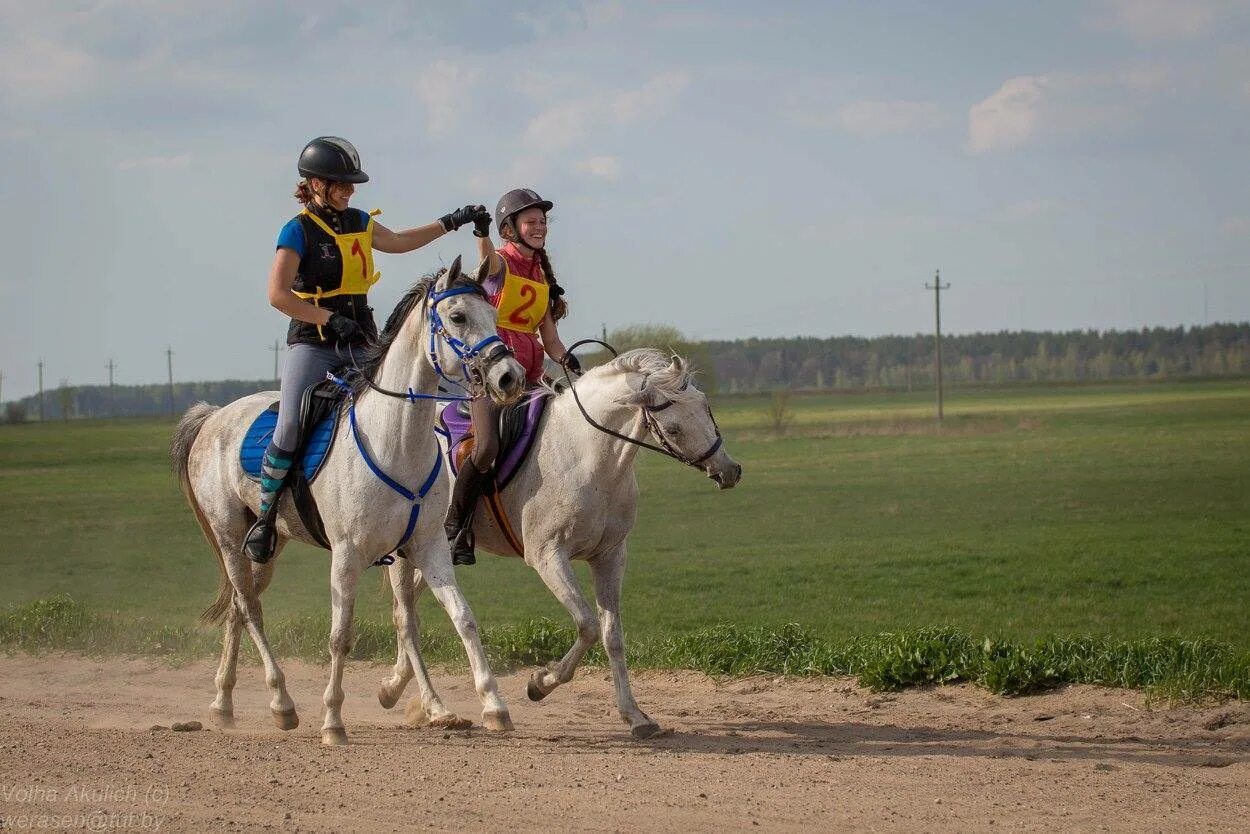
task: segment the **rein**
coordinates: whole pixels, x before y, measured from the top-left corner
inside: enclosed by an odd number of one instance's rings
[[[707,411],[716,432],[716,439],[708,450],[697,458],[689,458],[667,439],[654,414],[673,405],[675,401],[669,400],[654,406],[640,406],[648,432],[659,441],[660,445],[655,445],[626,435],[604,426],[591,417],[581,402],[569,374],[568,368],[564,367],[565,379],[576,403],[586,421],[600,431],[634,445],[663,454],[694,468],[700,468],[701,464],[717,452],[723,444],[723,437],[709,407]],[[620,356],[615,348],[605,342],[594,339],[585,339],[575,343],[567,349],[566,353],[571,353],[577,348],[586,344],[597,344],[607,349],[615,357]],[[688,380],[681,390],[689,386]]]

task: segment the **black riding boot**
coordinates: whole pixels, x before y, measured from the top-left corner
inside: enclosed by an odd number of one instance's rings
[[[472,526],[475,509],[480,498],[492,482],[492,472],[480,472],[470,459],[466,459],[456,477],[451,500],[445,522],[445,529],[451,548],[453,565],[472,565],[476,563]]]
[[[273,556],[276,543],[276,532],[275,519],[281,492],[280,488],[275,494],[273,502],[266,511],[262,513],[248,531],[244,541],[244,550],[252,561],[261,564],[267,563]]]

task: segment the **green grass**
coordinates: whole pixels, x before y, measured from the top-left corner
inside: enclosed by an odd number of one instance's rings
[[[968,646],[1063,646],[1090,639],[1098,646],[1217,641],[1238,658],[1250,647],[1250,385],[1245,380],[956,390],[947,400],[947,424],[936,430],[928,393],[793,396],[794,428],[777,438],[767,428],[768,397],[727,397],[713,403],[730,451],[745,467],[742,485],[722,494],[697,473],[656,455],[640,455],[641,507],[631,546],[624,612],[632,654],[698,633],[704,640],[733,629],[780,635],[791,622],[820,644],[834,648],[875,635],[970,635]],[[169,421],[118,421],[0,427],[0,608],[67,594],[100,622],[133,624],[136,635],[171,629],[212,651],[217,636],[194,625],[195,614],[212,598],[218,569],[164,461]],[[567,617],[532,571],[515,559],[486,558],[457,574],[484,629],[499,636],[545,618],[563,625]],[[267,621],[324,654],[324,639],[315,631],[328,612],[328,565],[320,550],[294,546],[285,553],[265,602]],[[380,579],[363,583],[358,614],[382,633],[368,638],[389,647],[389,595]],[[446,640],[446,617],[425,599],[422,614],[434,640]],[[997,664],[1008,670],[1022,654],[1007,653]]]

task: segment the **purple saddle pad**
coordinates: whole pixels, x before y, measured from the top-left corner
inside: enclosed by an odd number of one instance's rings
[[[500,450],[496,463],[496,480],[500,489],[504,488],[513,478],[529,451],[538,432],[538,426],[550,395],[544,390],[535,390],[524,395],[520,401],[507,407],[501,412],[499,429]],[[455,402],[447,405],[441,410],[439,419],[448,439],[448,463],[456,472],[455,459],[457,449],[473,426],[468,415],[467,403]]]

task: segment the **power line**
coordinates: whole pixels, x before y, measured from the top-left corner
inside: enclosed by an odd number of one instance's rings
[[[166,354],[167,358],[169,397],[169,412],[171,416],[175,414],[174,387],[172,368],[172,348],[167,346]]]
[[[935,305],[935,356],[937,419],[940,425],[943,419],[943,389],[942,366],[941,337],[940,294],[943,289],[950,289],[950,284],[942,284],[940,278],[940,270],[935,270],[935,279],[933,285],[925,284],[925,289],[934,291]]]
[[[116,417],[115,398],[114,373],[116,366],[113,359],[111,357],[106,367],[109,373],[108,382],[109,387],[110,407],[109,417]]]
[[[43,381],[44,361],[40,359],[37,364],[38,370],[38,395],[39,417],[41,423],[45,418]]]

